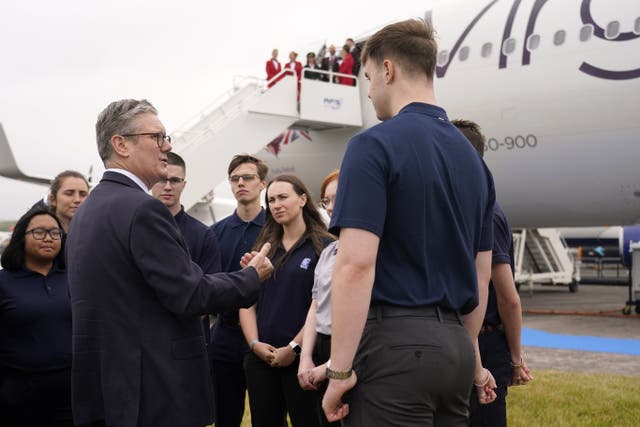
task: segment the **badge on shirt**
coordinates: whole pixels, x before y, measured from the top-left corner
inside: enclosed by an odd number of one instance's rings
[[[304,258],[301,263],[300,266],[300,268],[307,270],[308,270],[309,266],[311,262],[311,259],[309,258]]]

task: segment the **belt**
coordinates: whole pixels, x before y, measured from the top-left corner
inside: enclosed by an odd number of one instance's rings
[[[498,331],[503,331],[504,329],[503,325],[501,324],[497,325],[493,325],[487,324],[482,326],[480,330],[479,335],[482,335],[495,332]]]
[[[437,305],[433,305],[410,307],[399,306],[383,304],[377,304],[370,307],[367,318],[367,320],[400,317],[421,317],[437,319],[441,322],[445,320],[449,321],[462,322],[459,313],[455,310]]]

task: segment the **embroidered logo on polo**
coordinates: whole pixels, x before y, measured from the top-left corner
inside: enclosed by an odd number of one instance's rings
[[[309,266],[311,262],[311,258],[304,258],[300,264],[300,268],[305,269],[303,270],[308,270]]]

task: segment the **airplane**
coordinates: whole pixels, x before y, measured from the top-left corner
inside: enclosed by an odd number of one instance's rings
[[[480,124],[487,138],[485,159],[494,176],[498,200],[515,228],[624,225],[640,223],[640,171],[635,164],[640,155],[640,32],[640,2],[617,0],[603,3],[590,0],[481,0],[431,1],[424,18],[432,22],[437,32],[439,49],[435,81],[436,99],[452,118],[467,118]],[[260,154],[270,166],[272,173],[295,172],[313,189],[318,188],[322,177],[340,164],[349,137],[379,122],[368,99],[368,84],[361,70],[354,88],[326,83],[322,88],[303,78],[298,110],[293,76],[275,76],[281,81],[269,88],[262,78],[234,88],[227,100],[171,133],[176,142],[174,149],[186,158],[192,176],[185,192],[193,212],[210,216],[210,200],[217,220],[234,207],[225,178],[226,164],[233,153],[246,151]],[[22,174],[12,155],[7,155],[8,142],[0,129],[0,175],[33,183],[43,178]],[[327,119],[308,119],[312,96],[319,114],[327,114]],[[367,40],[367,34],[355,39],[360,46]],[[335,119],[337,114],[350,119]]]

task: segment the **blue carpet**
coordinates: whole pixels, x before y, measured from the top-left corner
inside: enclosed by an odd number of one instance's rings
[[[556,334],[529,328],[522,328],[522,345],[528,346],[545,347],[561,349],[612,353],[630,355],[640,355],[640,340],[636,339],[631,339],[585,336]]]

